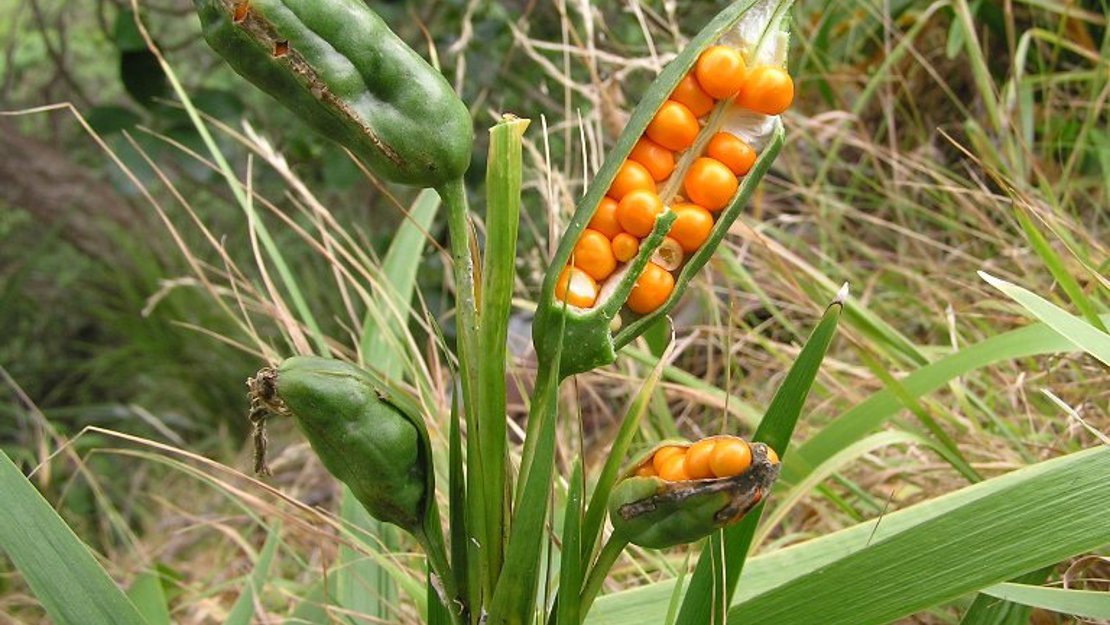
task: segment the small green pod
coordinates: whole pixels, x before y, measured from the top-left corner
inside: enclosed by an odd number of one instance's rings
[[[698,540],[721,528],[738,521],[768,495],[779,473],[780,466],[774,453],[763,443],[750,444],[751,464],[744,472],[730,477],[669,481],[657,475],[644,475],[638,470],[651,460],[656,451],[668,447],[690,445],[684,442],[666,441],[639,457],[616,484],[609,498],[609,511],[614,534],[633,544],[648,548],[661,549]]]
[[[326,358],[300,356],[287,359],[277,368],[265,368],[248,381],[252,403],[273,413],[293,417],[328,471],[347,485],[372,516],[415,533],[423,531],[434,489],[431,451],[423,420],[412,404],[394,393],[370,373],[346,362]]]
[[[436,188],[463,175],[469,165],[473,141],[472,121],[469,112],[442,75],[400,39],[360,0],[193,0],[207,41],[238,73],[290,109],[314,129],[352,151],[382,178],[403,184]]]

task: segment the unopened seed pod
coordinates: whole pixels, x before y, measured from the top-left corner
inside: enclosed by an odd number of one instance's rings
[[[329,472],[349,487],[358,500],[372,516],[415,533],[422,531],[434,494],[434,477],[429,439],[421,415],[408,399],[393,392],[372,374],[351,364],[333,359],[298,356],[286,360],[276,368],[264,368],[248,382],[253,407],[293,418]]]
[[[617,351],[638,337],[676,305],[693,277],[709,260],[782,147],[784,136],[780,116],[744,108],[735,97],[749,73],[766,66],[784,73],[788,35],[783,25],[792,0],[740,0],[723,9],[662,71],[639,102],[625,128],[578,205],[548,269],[533,324],[533,340],[541,363],[554,363],[560,344],[559,373],[560,378],[614,362]],[[636,250],[632,256],[621,253],[615,270],[597,281],[596,297],[572,299],[558,284],[587,225],[610,238],[615,250]],[[660,278],[648,262],[668,267],[667,291],[651,298],[629,297],[642,276]],[[655,257],[675,225],[677,207],[695,205],[701,209],[671,237],[681,252]],[[729,151],[714,145],[715,157],[708,152],[712,138],[729,137]],[[767,94],[745,96],[752,102],[772,99]],[[617,237],[638,239],[638,248],[623,240],[617,246]],[[698,85],[700,59],[702,81],[717,81],[711,85]],[[727,81],[717,74],[719,66],[728,69]]]
[[[390,181],[421,187],[438,187],[463,175],[469,164],[474,139],[470,114],[443,76],[403,42],[362,0],[193,0],[207,41],[239,74],[294,112],[311,127],[355,153],[373,172]]]
[[[763,443],[750,444],[736,437],[719,436],[694,443],[666,441],[635,460],[615,485],[609,500],[609,511],[614,533],[630,543],[644,547],[660,549],[699,540],[716,530],[736,522],[767,496],[780,471],[777,455]],[[725,457],[717,468],[725,471],[723,477],[709,469],[714,445]],[[736,449],[747,450],[747,458],[734,465]],[[707,467],[692,466],[703,462]],[[695,475],[710,475],[699,478]]]

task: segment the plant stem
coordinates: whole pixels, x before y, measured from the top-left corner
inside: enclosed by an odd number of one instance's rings
[[[478,449],[483,463],[484,515],[483,564],[491,569],[491,578],[498,578],[503,565],[505,543],[508,530],[512,490],[507,446],[506,385],[507,340],[515,279],[516,253],[520,214],[522,175],[522,135],[530,122],[507,115],[491,129],[486,175],[485,251],[480,270],[479,300],[479,344],[483,352],[477,363],[479,403],[476,419],[479,425]]]
[[[479,404],[478,387],[478,362],[479,314],[475,278],[476,268],[475,264],[476,254],[471,245],[472,233],[464,184],[461,178],[446,184],[437,190],[447,210],[449,235],[456,295],[456,349],[459,365],[463,412],[467,425],[467,527],[472,540],[468,541],[468,549],[485,541],[483,515],[485,505],[482,455],[477,445],[481,438],[480,421],[477,417]],[[491,597],[496,583],[496,572],[487,560],[489,553],[477,547],[475,561],[480,571],[481,596]]]
[[[435,587],[440,600],[444,605],[451,617],[453,625],[466,625],[464,597],[460,596],[446,553],[446,547],[441,528],[438,508],[434,502],[424,528],[412,533],[424,550],[428,561],[430,576],[434,574],[439,581],[439,587],[429,578],[429,583]]]
[[[554,413],[554,406],[559,386],[559,380],[550,374],[550,363],[540,362],[538,368],[530,404],[527,424],[520,465],[516,496],[514,502],[514,510],[522,504],[520,500],[533,463],[542,423]]]
[[[612,567],[629,542],[615,535],[611,535],[602,548],[590,572],[579,600],[579,608],[582,618],[587,614],[603,583]]]

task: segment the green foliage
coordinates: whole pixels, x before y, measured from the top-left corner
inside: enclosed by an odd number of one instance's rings
[[[5,505],[0,507],[0,548],[12,561],[32,588],[54,622],[60,625],[145,625],[146,622],[125,594],[120,590],[88,549],[27,480],[5,453],[0,452],[0,492],[4,493]]]
[[[423,252],[440,244],[436,195],[383,186],[369,192],[359,165],[242,84],[195,42],[195,23],[157,11],[142,16],[170,58],[132,81],[132,95],[149,103],[165,75],[181,105],[135,107],[114,64],[123,49],[151,58],[128,11],[109,12],[102,36],[68,38],[75,79],[93,96],[74,96],[135,179],[117,179],[127,194],[160,204],[183,252],[135,253],[167,241],[121,243],[136,262],[114,265],[88,260],[50,235],[35,239],[26,211],[0,211],[0,320],[9,331],[0,359],[63,434],[45,437],[22,402],[3,409],[3,444],[31,467],[86,424],[110,424],[160,437],[166,427],[192,449],[240,465],[242,378],[262,361],[311,351],[355,362],[410,392],[427,418],[441,499],[449,501],[449,578],[471,605],[494,604],[493,622],[533,621],[555,602],[557,623],[625,623],[728,621],[880,623],[917,613],[919,621],[1009,625],[1028,620],[1029,606],[1103,619],[1104,593],[1057,589],[1059,562],[1105,545],[1106,453],[1090,449],[1104,425],[1106,289],[1106,206],[1105,18],[1093,3],[1020,2],[1003,12],[992,2],[870,2],[796,3],[792,28],[800,107],[784,119],[789,139],[716,250],[672,311],[674,324],[639,341],[640,327],[625,326],[624,357],[602,371],[576,376],[562,388],[542,358],[525,447],[518,448],[514,423],[532,368],[499,348],[532,309],[551,244],[579,197],[597,194],[652,105],[670,89],[648,87],[668,59],[667,80],[681,75],[694,47],[681,35],[701,28],[727,2],[576,6],[439,3],[415,15],[404,5],[377,7],[400,35],[450,76],[482,126],[503,110],[541,120],[523,138],[501,125],[462,183],[442,188],[452,255]],[[210,476],[193,487],[200,511],[250,502],[206,535],[233,536],[272,514],[294,518],[269,531],[263,559],[247,548],[252,573],[211,580],[209,561],[175,579],[114,555],[128,523],[160,536],[159,516],[176,512],[160,481],[124,483],[135,463],[155,464],[168,483],[197,469],[135,453],[123,464],[102,454],[112,440],[99,433],[69,441],[81,464],[50,463],[63,475],[43,491],[113,563],[113,576],[141,567],[129,595],[150,623],[219,604],[236,618],[297,622],[449,619],[423,558],[404,537],[386,535],[348,500],[338,520],[261,496],[255,485],[227,487]],[[605,540],[604,504],[629,448],[652,445],[662,432],[751,431],[787,456],[768,508],[703,545],[657,553]],[[29,71],[51,61],[66,28],[48,21],[61,5],[44,0],[43,37],[20,37],[0,60],[0,75],[14,76],[13,102],[29,102],[55,73]],[[334,503],[282,426],[271,430],[285,468],[274,487],[315,506]],[[845,280],[858,295],[845,302],[836,344],[805,338],[816,314]],[[70,4],[69,25],[94,22],[89,9]],[[17,561],[33,592],[49,592]],[[0,35],[30,22],[9,23],[0,9]],[[234,345],[195,336],[183,323]],[[69,480],[71,470],[99,478]],[[121,517],[110,506],[127,497]]]

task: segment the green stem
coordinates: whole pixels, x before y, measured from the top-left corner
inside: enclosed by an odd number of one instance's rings
[[[442,592],[440,598],[451,617],[453,625],[466,625],[465,615],[465,598],[460,595],[447,556],[445,543],[439,519],[438,506],[433,504],[425,527],[412,533],[424,549],[430,569],[430,574],[434,574],[438,578]]]
[[[542,423],[553,413],[559,384],[558,379],[550,374],[551,363],[541,362],[538,367],[530,405],[521,459],[516,495],[514,501],[514,509],[518,509],[521,504],[520,499],[524,490],[533,463]]]
[[[587,614],[603,583],[617,559],[628,544],[628,541],[615,535],[611,535],[602,548],[595,563],[591,569],[579,600],[579,606],[580,613],[583,617]]]
[[[449,235],[456,295],[456,332],[463,410],[467,425],[467,527],[473,541],[468,541],[468,549],[475,543],[482,544],[485,540],[485,526],[482,513],[485,506],[482,457],[478,445],[481,435],[478,414],[479,403],[478,386],[479,372],[478,361],[479,314],[475,278],[475,256],[471,246],[472,233],[464,184],[461,178],[447,183],[437,190],[447,210]],[[481,594],[491,598],[496,582],[496,572],[487,560],[489,555],[485,549],[476,548],[476,560],[481,574]]]

